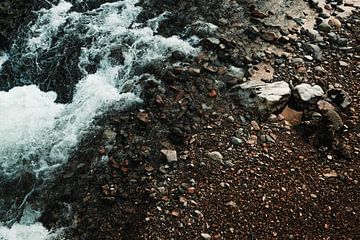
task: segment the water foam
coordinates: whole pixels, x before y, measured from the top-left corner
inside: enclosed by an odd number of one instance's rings
[[[28,239],[35,240],[58,240],[62,239],[61,232],[62,231],[58,231],[54,232],[48,230],[40,223],[35,223],[30,225],[20,224],[17,223],[10,227],[2,226],[0,226],[0,240],[30,240]]]
[[[7,61],[9,57],[8,54],[4,53],[1,53],[0,51],[0,72],[2,68],[2,65]]]
[[[41,9],[38,13],[39,17],[35,24],[31,27],[31,31],[32,35],[28,42],[29,52],[31,52],[39,49],[45,49],[50,47],[51,43],[52,36],[58,29],[61,25],[65,23],[67,15],[66,13],[69,11],[72,6],[72,4],[63,0],[60,0],[59,5],[54,5],[49,9]]]
[[[60,27],[66,35],[78,32],[79,25],[87,30],[79,37],[85,42],[92,39],[91,45],[84,45],[79,61],[79,67],[84,76],[76,86],[72,102],[68,104],[55,104],[56,94],[52,92],[41,92],[35,85],[12,88],[9,92],[0,92],[0,135],[5,137],[0,138],[0,161],[1,171],[7,174],[13,174],[25,169],[37,173],[45,172],[66,162],[69,155],[79,142],[84,134],[91,130],[93,119],[116,105],[120,109],[141,101],[139,97],[141,92],[140,81],[142,75],[135,75],[136,70],[155,61],[169,57],[174,50],[179,50],[187,54],[193,54],[197,51],[188,43],[175,36],[167,38],[155,34],[157,29],[157,24],[134,24],[142,9],[136,5],[139,0],[126,0],[103,4],[97,9],[83,13],[70,12],[71,4],[63,1],[47,10],[43,9],[39,12],[39,19],[31,29],[28,45],[32,49],[45,51],[51,48],[52,39]],[[123,63],[116,63],[110,53],[120,47],[124,59]],[[99,59],[96,72],[90,74],[86,68],[95,58]],[[160,15],[158,20],[152,18],[151,23],[161,21],[165,15]]]

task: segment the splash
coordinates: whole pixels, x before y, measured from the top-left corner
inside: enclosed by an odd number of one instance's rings
[[[0,135],[5,137],[0,139],[0,161],[1,171],[9,175],[25,170],[37,173],[46,173],[51,169],[63,164],[79,142],[84,134],[90,131],[93,125],[93,119],[116,105],[118,110],[142,101],[139,97],[141,92],[140,81],[143,74],[136,74],[137,70],[155,61],[164,59],[177,49],[187,54],[193,54],[197,51],[188,43],[175,36],[168,38],[156,35],[157,24],[151,24],[162,20],[165,16],[160,14],[159,19],[151,19],[150,24],[134,24],[142,9],[136,5],[137,0],[125,0],[112,3],[105,3],[97,9],[83,13],[70,12],[71,4],[61,0],[58,5],[47,10],[43,9],[39,13],[39,19],[31,29],[30,36],[27,46],[35,51],[46,51],[53,48],[50,43],[60,28],[67,34],[75,34],[79,28],[86,29],[83,35],[79,36],[83,42],[92,40],[91,44],[84,44],[79,61],[79,68],[83,76],[76,86],[72,102],[67,104],[55,104],[56,94],[53,92],[43,92],[35,85],[16,87],[7,92],[0,92],[0,112],[5,114],[0,115]],[[120,48],[123,62],[116,62],[111,53]],[[88,72],[88,66],[94,63],[96,58],[96,71]]]

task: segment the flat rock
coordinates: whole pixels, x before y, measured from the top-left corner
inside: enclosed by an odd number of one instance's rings
[[[282,81],[271,83],[266,83],[262,81],[252,80],[242,84],[236,85],[229,90],[229,96],[236,96],[239,100],[240,104],[244,105],[247,107],[258,109],[261,112],[268,113],[272,113],[280,110],[286,105],[290,98],[291,90],[289,84],[284,81]]]
[[[305,83],[304,83],[297,85],[294,89],[298,94],[298,95],[303,101],[307,102],[314,98],[323,96],[324,95],[324,91],[323,90],[320,86],[316,85],[312,86],[312,85]]]
[[[168,162],[176,162],[177,160],[177,152],[174,150],[170,150],[165,149],[161,150],[161,152],[166,158]]]

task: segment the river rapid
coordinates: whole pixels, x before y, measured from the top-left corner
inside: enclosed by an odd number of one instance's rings
[[[8,51],[0,53],[0,181],[9,182],[15,179],[21,179],[26,173],[32,180],[27,192],[22,195],[22,199],[12,199],[11,192],[2,192],[0,202],[1,209],[0,216],[0,239],[18,240],[29,239],[37,240],[52,239],[63,239],[62,229],[47,230],[38,220],[42,211],[41,207],[35,208],[27,202],[34,189],[41,189],[51,177],[53,172],[67,162],[68,158],[85,135],[94,130],[94,119],[112,109],[121,110],[141,102],[141,82],[154,77],[145,70],[150,63],[168,58],[176,50],[188,55],[193,55],[198,51],[188,42],[177,36],[163,37],[157,34],[158,23],[167,17],[165,13],[145,22],[136,22],[142,10],[137,0],[114,1],[91,7],[78,7],[86,6],[87,0],[69,2],[61,0],[51,2],[48,8],[44,8],[36,12],[37,19],[30,23]]]

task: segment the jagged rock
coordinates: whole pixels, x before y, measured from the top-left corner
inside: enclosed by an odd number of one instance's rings
[[[161,150],[161,152],[166,158],[168,162],[176,162],[177,160],[177,152],[174,150],[170,150],[165,149]]]
[[[321,61],[323,58],[323,52],[322,50],[318,45],[314,44],[304,44],[304,48],[307,53],[311,53],[313,55],[315,59]]]
[[[276,82],[272,83],[266,83],[262,81],[249,81],[239,85],[236,85],[229,90],[229,95],[234,96],[240,100],[239,103],[251,108],[257,108],[261,112],[267,113],[271,113],[276,112],[280,110],[286,105],[289,100],[291,94],[291,90],[289,84],[283,81]]]
[[[327,92],[327,96],[331,99],[331,101],[337,105],[341,106],[342,108],[346,108],[350,105],[352,101],[350,95],[345,91],[341,89],[332,89]]]
[[[298,85],[294,88],[295,92],[295,96],[297,96],[301,98],[301,100],[307,102],[313,99],[318,97],[322,97],[324,95],[324,91],[323,90],[320,86],[316,85],[312,86],[312,85],[305,83],[303,83]]]

